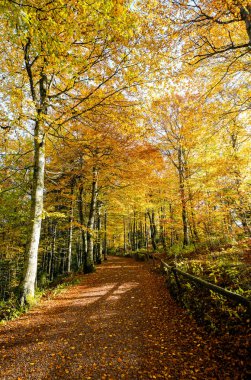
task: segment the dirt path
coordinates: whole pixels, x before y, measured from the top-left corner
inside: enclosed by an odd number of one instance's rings
[[[186,312],[177,306],[168,294],[162,277],[150,271],[148,265],[136,262],[131,259],[109,258],[109,261],[99,266],[96,273],[83,276],[82,283],[69,289],[52,300],[47,300],[19,319],[0,326],[0,380],[56,379],[73,380],[98,379],[125,379],[129,380],[140,379],[244,379],[232,359],[215,347],[202,329],[198,328]]]

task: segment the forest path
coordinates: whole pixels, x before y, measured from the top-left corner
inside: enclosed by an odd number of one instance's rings
[[[104,379],[125,380],[144,379],[243,379],[232,358],[227,356],[204,331],[195,324],[191,317],[172,300],[166,288],[164,278],[150,270],[150,264],[136,262],[132,259],[109,257],[109,260],[98,267],[95,273],[83,276],[81,284],[72,287],[50,300],[44,300],[30,312],[16,320],[0,326],[0,380],[59,379],[69,380]]]

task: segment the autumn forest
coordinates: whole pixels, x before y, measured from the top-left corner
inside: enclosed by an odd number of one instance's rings
[[[169,1],[97,1],[93,4],[80,1],[19,1],[1,1],[1,169],[1,209],[0,234],[2,266],[16,285],[24,274],[22,289],[23,303],[29,295],[33,296],[37,275],[42,281],[51,280],[57,275],[74,270],[89,272],[110,252],[124,252],[144,249],[168,251],[173,246],[188,246],[249,237],[251,232],[250,183],[249,64],[251,32],[250,9],[248,2],[228,1],[203,1],[199,2]],[[4,299],[13,284],[6,283],[1,290]]]
[[[59,276],[72,271],[90,273],[110,254],[122,254],[154,252],[174,255],[176,260],[183,251],[188,254],[196,249],[209,250],[219,246],[248,240],[251,234],[250,109],[250,84],[251,4],[247,1],[183,1],[151,0],[147,1],[99,0],[92,2],[76,0],[26,1],[2,0],[0,6],[1,47],[0,164],[0,248],[1,300],[7,300],[17,287],[22,305],[28,303],[37,286],[43,286]]]

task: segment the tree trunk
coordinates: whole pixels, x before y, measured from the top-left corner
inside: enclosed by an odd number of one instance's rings
[[[30,54],[31,42],[29,37],[25,46],[24,47],[24,60],[26,71],[28,76],[31,94],[32,99],[36,108],[36,118],[34,130],[34,144],[33,177],[31,201],[31,208],[30,219],[31,223],[28,240],[28,250],[26,253],[24,269],[24,278],[21,287],[21,295],[20,300],[22,305],[29,302],[29,298],[33,298],[35,294],[36,279],[37,273],[38,251],[40,239],[43,208],[44,177],[45,167],[45,140],[44,117],[47,113],[47,77],[44,71],[44,67],[41,67],[39,82],[35,83],[32,71],[32,66]],[[44,59],[44,64],[46,64],[46,59]]]
[[[80,249],[82,257],[83,255],[83,260],[81,256],[79,265],[81,265],[83,261],[85,265],[86,259],[86,250],[85,252],[86,242],[85,243],[86,238],[84,228],[84,222],[83,203],[83,186],[81,183],[79,188],[78,195],[78,205],[79,217],[79,221],[81,225],[81,251]]]
[[[124,245],[124,256],[127,252],[127,245],[126,234],[127,236],[126,231],[126,223],[125,216],[123,216],[123,229]]]
[[[167,250],[166,244],[165,231],[165,218],[166,220],[165,208],[162,206],[161,205],[160,212],[160,216],[159,214],[160,222],[160,240],[161,240],[164,251],[165,253]]]
[[[199,237],[196,224],[196,220],[195,215],[193,201],[193,197],[190,185],[188,180],[187,179],[186,184],[188,191],[188,196],[190,208],[191,222],[191,226],[190,231],[191,229],[191,235],[193,239],[193,243],[199,242]],[[189,178],[190,172],[189,174],[189,169],[187,163],[187,162],[184,158],[184,167],[185,177],[188,178]]]
[[[90,206],[89,217],[87,225],[87,255],[85,264],[84,268],[84,272],[87,273],[93,272],[95,270],[93,252],[94,243],[93,236],[94,222],[95,218],[95,214],[97,203],[97,188],[98,190],[97,183],[98,170],[95,166],[93,169],[93,173],[92,190]]]
[[[169,203],[170,222],[170,247],[172,247],[174,245],[176,232],[175,230],[174,223],[174,211],[171,203]]]
[[[133,229],[133,245],[134,243],[133,251],[138,251],[138,244],[137,229],[137,224],[136,213],[134,210],[134,214]]]
[[[144,228],[145,232],[144,230],[145,236],[145,247],[147,251],[148,249],[148,233],[147,218],[147,213],[145,213],[144,218]]]
[[[145,243],[144,228],[142,220],[140,220],[139,226],[140,224],[139,235],[139,248],[140,250],[143,246],[144,248]]]
[[[130,251],[133,251],[134,249],[133,233],[132,228],[132,223],[130,218],[128,229],[129,229],[128,235],[129,237],[130,247]]]
[[[33,186],[31,200],[31,224],[28,251],[26,255],[24,278],[22,285],[21,304],[28,303],[30,297],[33,298],[35,293],[35,288],[37,272],[38,250],[40,238],[43,207],[44,176],[45,164],[45,136],[44,129],[41,122],[37,119],[35,127],[34,142],[34,159],[33,182]]]
[[[178,153],[178,162],[179,182],[180,197],[181,199],[182,213],[183,233],[183,246],[189,245],[190,242],[189,237],[189,227],[188,222],[187,209],[185,193],[185,187],[184,170],[184,166],[182,154],[182,148],[179,148]]]
[[[67,272],[70,272],[71,270],[71,266],[72,250],[73,232],[73,226],[74,208],[74,201],[73,197],[74,191],[74,185],[72,182],[71,189],[71,206],[69,222],[70,223],[69,230],[69,240],[68,249],[67,268]]]
[[[101,224],[101,206],[100,202],[98,202],[97,209],[97,228],[98,232],[97,241],[97,264],[101,264],[102,262],[102,241]]]
[[[83,242],[82,233],[82,229],[80,229],[78,238],[76,243],[77,265],[77,269],[79,270],[84,268],[82,266],[83,262]]]
[[[105,209],[104,218],[104,260],[107,260],[107,212]]]
[[[55,273],[55,269],[56,259],[55,255],[56,249],[57,228],[57,223],[54,221],[52,221],[51,232],[52,235],[50,236],[52,237],[51,242],[51,247],[50,254],[51,252],[50,259],[50,280],[53,280]]]
[[[133,220],[132,229],[131,234],[132,232],[132,251],[136,251],[136,238],[135,234],[136,226],[135,228],[136,223],[135,216],[135,212],[134,210]]]
[[[155,214],[153,210],[151,211],[153,212],[148,211],[148,215],[150,223],[150,231],[152,246],[152,247],[155,252],[157,248],[156,239],[156,234],[157,232],[155,222]]]

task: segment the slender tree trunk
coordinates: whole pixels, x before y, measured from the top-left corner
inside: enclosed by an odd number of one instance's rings
[[[184,187],[184,183],[180,183],[180,190],[182,206],[182,213],[183,231],[183,244],[184,246],[189,245],[190,241],[189,236],[189,228],[188,221],[186,204]]]
[[[107,260],[107,212],[105,209],[104,218],[104,260]]]
[[[97,207],[97,226],[98,234],[97,239],[97,264],[101,264],[102,262],[102,242],[101,221],[101,206],[100,202],[98,202]]]
[[[165,210],[163,206],[161,206],[160,211],[160,216],[159,214],[160,222],[160,237],[164,251],[166,252],[167,247],[166,247],[165,230],[165,223],[164,221],[166,217],[165,212]]]
[[[193,197],[190,185],[188,180],[187,179],[186,184],[188,191],[188,196],[190,208],[191,220],[191,234],[193,238],[193,242],[194,244],[199,241],[199,237],[196,224],[196,220],[195,215],[193,201]],[[189,169],[187,163],[187,162],[184,158],[184,170],[186,178],[189,178],[190,172],[189,174]]]
[[[47,254],[47,246],[43,252],[42,257],[42,261],[41,265],[43,273],[45,270],[46,272],[46,268]]]
[[[147,213],[145,213],[144,218],[144,228],[145,232],[144,230],[145,236],[145,247],[147,251],[148,249],[148,233],[147,218]]]
[[[89,217],[87,225],[87,257],[84,270],[86,274],[87,273],[93,272],[95,268],[94,264],[93,249],[94,243],[93,236],[94,222],[95,218],[95,214],[97,203],[98,181],[97,183],[98,170],[95,166],[93,169],[93,173],[92,190],[90,206]]]
[[[126,227],[126,223],[125,216],[123,216],[123,230],[124,246],[124,256],[127,252],[127,243],[126,236],[127,238]]]
[[[136,251],[137,247],[136,248],[137,243],[136,234],[136,214],[134,210],[133,222],[132,231],[132,237],[133,247],[133,251]]]
[[[50,280],[53,280],[55,272],[56,259],[55,255],[56,249],[57,228],[57,225],[55,221],[52,221],[51,232],[52,233],[51,238],[52,238],[51,241],[50,258]]]
[[[178,153],[178,160],[179,166],[178,164],[179,178],[179,187],[181,200],[182,212],[183,232],[183,246],[189,245],[190,242],[189,237],[189,227],[188,222],[187,209],[185,191],[184,167],[184,166],[182,154],[182,148],[179,148]]]
[[[153,212],[148,211],[148,215],[150,223],[150,231],[152,246],[153,250],[155,251],[157,250],[156,237],[157,232],[156,228],[155,219],[155,214],[153,210],[151,211]]]
[[[138,251],[138,243],[137,228],[137,216],[135,210],[134,212],[134,219],[133,228],[134,244],[134,251]]]
[[[192,234],[194,238],[194,243],[197,242],[199,242],[199,237],[196,224],[195,220],[195,216],[194,209],[192,202],[190,202],[191,218],[191,226]]]
[[[147,213],[145,213],[144,218],[144,225],[145,241],[145,245],[147,257],[148,262],[149,261],[149,257],[148,242],[148,236],[149,234],[147,222]]]
[[[83,202],[83,186],[81,183],[79,189],[78,194],[78,205],[79,217],[79,221],[81,225],[81,232],[80,230],[81,238],[81,254],[83,257],[83,261],[81,256],[80,262],[81,261],[80,266],[84,260],[84,264],[85,266],[86,258],[85,245],[85,241],[86,237],[85,236],[84,225],[84,221]]]
[[[130,249],[132,252],[134,249],[134,243],[133,238],[132,223],[130,219],[128,229],[129,229],[128,236],[129,234]]]
[[[139,240],[139,248],[141,249],[144,245],[144,229],[142,220],[140,220],[140,226],[139,235],[140,233]]]
[[[171,224],[170,239],[170,247],[172,247],[174,245],[175,237],[174,220],[174,215],[173,208],[171,203],[169,203],[169,208]]]
[[[51,279],[51,275],[52,261],[52,253],[50,249],[48,252],[47,270],[48,278]]]
[[[78,239],[76,244],[77,260],[77,266],[78,270],[83,269],[82,265],[83,261],[83,242],[82,233],[82,229],[80,229]]]
[[[74,193],[74,186],[72,183],[71,188],[71,206],[69,222],[70,223],[69,230],[69,238],[68,251],[67,268],[67,272],[70,272],[71,270],[71,266],[72,250],[73,232],[73,227],[74,209],[74,201],[73,197]]]

